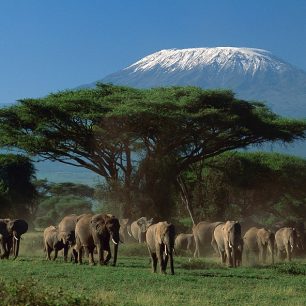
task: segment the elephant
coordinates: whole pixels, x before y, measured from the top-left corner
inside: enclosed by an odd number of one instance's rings
[[[82,215],[78,216],[74,214],[73,214],[66,216],[62,219],[58,225],[58,236],[59,238],[62,242],[64,246],[64,261],[67,261],[69,247],[74,246],[75,244],[75,229],[77,221],[84,215]]]
[[[10,220],[8,219],[0,219],[0,251],[1,259],[8,258],[9,258],[9,256],[11,245],[11,237],[8,231],[7,226],[7,222]]]
[[[130,219],[126,218],[124,219],[119,219],[120,227],[120,239],[125,243],[134,240],[132,237],[131,230],[131,223]]]
[[[193,253],[194,253],[195,247],[195,243],[193,234],[186,234],[182,233],[178,235],[175,240],[175,248],[174,246],[175,251],[182,250],[189,251]]]
[[[174,273],[173,252],[175,240],[175,228],[173,224],[164,221],[156,224],[151,225],[148,229],[146,233],[146,243],[151,257],[152,267],[153,272],[156,273],[157,266],[157,262],[159,262],[160,268],[161,273],[166,273],[166,269],[169,256],[170,258],[170,268],[172,276]]]
[[[194,225],[192,229],[195,242],[195,248],[194,257],[198,257],[202,256],[212,250],[211,247],[212,236],[214,231],[215,227],[222,223],[223,222],[212,222],[202,221],[195,225]]]
[[[131,231],[132,237],[140,243],[144,242],[145,240],[145,236],[146,232],[150,225],[152,225],[153,221],[153,218],[149,220],[148,221],[146,217],[142,217],[137,220],[131,223]]]
[[[113,266],[117,265],[116,264],[118,251],[118,246],[120,239],[119,235],[120,227],[119,220],[110,214],[97,214],[95,215],[89,214],[84,215],[77,221],[75,230],[76,240],[76,244],[74,248],[78,255],[78,260],[79,264],[82,264],[82,254],[84,249],[89,258],[89,264],[93,265],[95,264],[93,254],[96,246],[97,250],[99,259],[99,265],[106,265],[111,258],[110,238],[114,244],[114,253]],[[104,261],[104,259],[104,251],[108,252]]]
[[[211,243],[215,250],[219,253],[222,263],[225,264],[227,259],[228,266],[232,267],[236,267],[241,264],[242,253],[243,249],[243,241],[241,235],[241,224],[237,221],[227,221],[224,223],[222,223],[215,227]]]
[[[58,251],[62,249],[66,246],[65,245],[59,236],[59,232],[57,227],[53,226],[50,226],[45,229],[43,234],[44,244],[44,250],[46,251],[48,260],[51,260],[51,253],[54,249],[54,255],[53,260],[57,259]]]
[[[7,221],[7,228],[11,238],[11,241],[9,251],[10,252],[12,245],[13,249],[14,259],[18,258],[21,235],[27,232],[28,228],[28,224],[25,220],[21,219],[13,219]]]
[[[281,260],[283,259],[283,255],[285,252],[288,261],[291,261],[293,252],[294,252],[297,246],[297,236],[296,229],[291,227],[283,227],[278,230],[275,234],[275,240],[279,259]]]
[[[258,262],[266,263],[267,250],[269,250],[270,255],[272,264],[274,264],[274,251],[275,237],[274,233],[267,229],[263,228],[251,227],[245,234],[243,238],[244,242],[245,252],[247,261],[249,261],[249,254],[251,253],[255,254],[258,258]]]

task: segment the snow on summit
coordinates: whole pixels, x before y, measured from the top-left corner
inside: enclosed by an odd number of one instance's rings
[[[254,74],[256,71],[260,70],[264,71],[270,69],[280,70],[285,69],[285,65],[275,57],[268,51],[260,49],[229,47],[218,47],[214,48],[202,48],[174,49],[162,50],[147,56],[128,67],[124,69],[135,72],[140,71],[147,71],[155,69],[162,69],[168,72],[179,70],[203,69],[207,66],[214,66],[216,70],[220,71],[226,69],[237,69],[242,72]]]

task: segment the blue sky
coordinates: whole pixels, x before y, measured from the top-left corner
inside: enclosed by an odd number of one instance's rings
[[[120,69],[151,53],[162,49],[175,48],[229,46],[263,48],[306,71],[306,0],[216,0],[212,1],[184,0],[123,0],[119,1],[77,0],[0,0],[0,103],[8,103],[20,98],[42,96],[52,92],[92,82]]]

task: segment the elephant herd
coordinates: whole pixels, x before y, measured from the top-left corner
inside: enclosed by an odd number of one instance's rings
[[[167,262],[170,260],[170,268],[171,274],[174,274],[173,254],[175,234],[174,226],[166,221],[153,224],[153,219],[149,219],[142,217],[135,221],[130,223],[128,219],[123,219],[119,220],[114,216],[110,214],[84,214],[79,216],[75,215],[65,216],[57,226],[49,226],[44,231],[44,249],[47,254],[47,259],[51,260],[51,252],[54,251],[54,255],[53,260],[57,259],[58,251],[63,249],[64,253],[64,260],[67,261],[68,249],[72,248],[72,258],[75,263],[83,264],[83,252],[87,255],[90,266],[95,264],[94,253],[96,251],[98,255],[98,261],[100,265],[107,265],[112,256],[110,241],[112,241],[114,246],[114,253],[112,266],[116,265],[119,243],[127,242],[131,239],[140,243],[146,242],[151,259],[153,272],[156,272],[158,261],[161,273],[166,273]]]
[[[302,238],[300,240],[297,230],[293,227],[283,227],[277,230],[275,234],[270,230],[265,228],[252,227],[245,231],[243,237],[240,223],[238,221],[216,222],[211,222],[203,221],[192,227],[193,234],[181,234],[176,237],[175,244],[175,250],[181,249],[194,252],[194,257],[199,257],[204,255],[213,250],[219,255],[220,259],[223,264],[227,263],[228,266],[235,267],[241,265],[243,252],[247,261],[250,262],[250,255],[257,257],[257,262],[265,263],[269,253],[271,263],[274,263],[274,254],[277,252],[280,261],[286,257],[289,262],[297,250],[303,248]]]
[[[25,220],[21,219],[11,219],[5,218],[7,219],[0,219],[0,258],[2,259],[6,258],[8,259],[10,254],[13,253],[14,259],[18,257],[21,235],[27,232],[28,228],[28,224]]]
[[[300,238],[301,234],[293,227],[283,227],[277,230],[275,234],[269,229],[257,227],[252,227],[246,230],[242,236],[241,224],[237,221],[215,222],[202,221],[192,227],[192,234],[182,233],[176,236],[174,225],[165,221],[153,224],[153,220],[142,217],[133,222],[128,219],[118,219],[111,214],[87,214],[77,215],[73,214],[64,217],[57,226],[50,226],[45,229],[43,234],[44,248],[48,260],[51,260],[51,254],[54,250],[53,261],[57,258],[59,250],[63,250],[64,260],[68,261],[68,250],[71,249],[71,260],[82,265],[84,252],[88,258],[89,264],[95,265],[94,253],[97,253],[99,265],[106,265],[113,256],[112,266],[116,266],[119,243],[137,242],[141,243],[145,242],[150,255],[153,273],[157,271],[157,263],[159,263],[161,273],[166,273],[168,261],[170,262],[170,273],[174,274],[173,254],[180,250],[193,252],[195,257],[204,256],[213,251],[219,256],[222,263],[234,267],[241,265],[243,253],[247,262],[252,254],[259,262],[265,263],[269,255],[271,263],[274,263],[274,256],[276,252],[280,260],[286,257],[290,262],[297,249],[303,248],[303,242]],[[8,258],[12,252],[15,259],[18,255],[21,235],[28,231],[28,225],[24,219],[0,219],[0,251],[1,259]],[[113,255],[112,257],[111,242],[113,243]]]

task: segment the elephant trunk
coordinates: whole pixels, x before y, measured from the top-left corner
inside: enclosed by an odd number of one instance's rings
[[[114,251],[113,266],[117,265],[116,264],[118,251],[119,241],[120,243],[120,237],[119,232],[117,233],[111,233],[111,239],[114,245]]]
[[[17,236],[15,232],[13,232],[13,249],[14,259],[16,259],[17,258],[19,253],[20,237]]]
[[[232,266],[235,267],[236,267],[236,262],[238,249],[237,246],[234,246],[232,249]]]
[[[114,245],[117,245],[120,241],[120,236],[119,232],[117,233],[111,232],[110,235],[112,241]]]
[[[167,244],[168,253],[170,261],[170,270],[172,275],[174,275],[174,270],[173,255],[174,245],[175,244],[171,243],[171,238],[170,241],[168,245]]]
[[[170,270],[172,275],[174,275],[174,269],[173,256],[172,249],[170,252]]]

